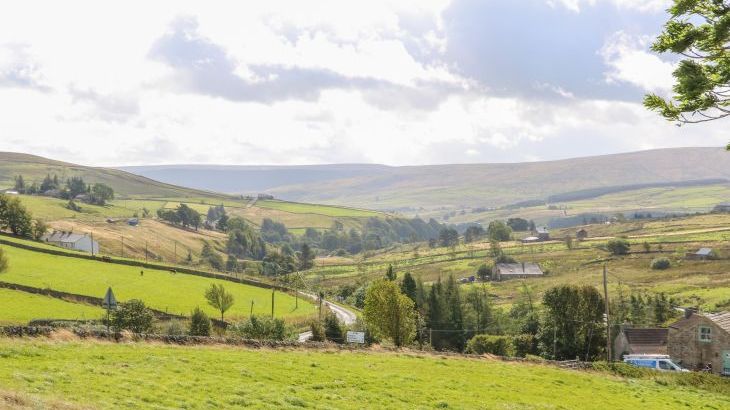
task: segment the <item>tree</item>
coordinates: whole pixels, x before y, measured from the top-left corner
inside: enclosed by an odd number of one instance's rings
[[[9,261],[2,248],[0,248],[0,273],[7,271],[9,265]]]
[[[564,240],[566,247],[568,250],[572,250],[573,248],[573,239],[570,235],[566,235],[565,239]]]
[[[309,244],[303,242],[300,253],[297,255],[299,264],[298,263],[299,270],[306,270],[312,268],[314,265],[315,254],[312,250]]]
[[[668,120],[681,123],[700,123],[730,116],[730,31],[728,27],[730,16],[730,5],[724,0],[674,0],[674,4],[668,10],[670,17],[663,30],[652,45],[652,50],[659,53],[669,52],[685,57],[679,63],[673,74],[675,81],[673,98],[666,99],[654,94],[647,95],[643,101],[646,107],[659,113]]]
[[[226,291],[222,284],[211,284],[210,288],[206,289],[205,296],[209,304],[209,305],[221,312],[221,320],[224,321],[224,313],[232,307],[234,303],[234,298],[232,294]]]
[[[481,238],[485,233],[484,228],[478,225],[474,225],[468,227],[465,232],[464,239],[464,243],[470,243]]]
[[[394,271],[393,265],[391,264],[389,264],[385,275],[385,279],[389,281],[395,281],[397,277],[396,273]]]
[[[15,235],[23,237],[33,237],[33,226],[31,214],[27,210],[18,197],[11,197],[0,194],[0,229],[9,230]]]
[[[484,264],[480,265],[476,273],[477,276],[480,280],[484,281],[488,279],[491,275],[492,274],[492,270],[488,265]]]
[[[443,228],[439,233],[439,242],[441,246],[446,247],[454,247],[458,245],[459,237],[458,233],[455,229],[451,228]]]
[[[14,190],[21,194],[25,193],[26,187],[26,185],[24,179],[22,175],[17,175],[14,179],[15,184],[14,185]]]
[[[105,205],[107,201],[114,199],[114,190],[109,186],[105,184],[101,183],[97,183],[93,185],[90,196],[90,202],[94,204],[101,205]]]
[[[415,304],[417,295],[417,284],[415,280],[412,275],[408,271],[404,275],[400,285],[402,293],[410,298]]]
[[[224,269],[224,264],[222,256],[213,250],[212,246],[207,242],[205,242],[201,251],[201,261],[207,262],[213,269],[220,270]]]
[[[145,305],[141,300],[133,299],[121,304],[119,308],[113,311],[111,322],[112,327],[117,331],[126,329],[136,333],[149,333],[152,329],[153,314]]]
[[[579,357],[589,361],[597,359],[603,351],[606,342],[605,327],[603,323],[604,301],[601,295],[596,288],[590,286],[562,285],[548,290],[543,297],[543,305],[545,309],[545,315],[539,331],[540,348],[545,356],[557,360],[573,359]]]
[[[376,336],[392,340],[398,348],[412,341],[415,331],[415,315],[414,302],[409,298],[401,293],[399,286],[394,282],[385,280],[379,280],[374,282],[368,287],[365,298],[364,317],[369,329],[373,331]]]
[[[344,343],[345,341],[346,332],[335,314],[329,312],[324,318],[323,322],[324,332],[326,340],[332,341],[338,343]]]
[[[68,197],[67,199],[74,199],[78,195],[86,193],[87,189],[87,185],[81,177],[73,177],[68,179],[66,184],[66,188]]]
[[[226,263],[226,271],[231,272],[239,272],[240,270],[240,266],[236,257],[232,255],[228,255],[228,257]]]
[[[192,336],[210,336],[211,322],[207,314],[203,310],[196,306],[191,315],[189,334]]]
[[[530,222],[525,219],[521,218],[510,218],[507,220],[507,224],[513,231],[520,232],[521,232],[529,230],[530,226]]]
[[[619,238],[613,239],[608,241],[607,245],[607,249],[614,255],[627,255],[630,249],[630,243],[626,239]]]
[[[32,238],[37,241],[40,241],[45,234],[48,230],[48,226],[44,221],[40,220],[35,220],[32,226],[32,232],[31,230]]]
[[[491,221],[486,232],[491,240],[502,241],[508,241],[511,239],[512,229],[503,221]]]

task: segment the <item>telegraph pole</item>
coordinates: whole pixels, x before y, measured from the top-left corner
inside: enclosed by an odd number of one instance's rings
[[[603,281],[605,313],[606,326],[607,336],[606,346],[607,358],[607,362],[612,362],[611,347],[610,327],[609,310],[609,303],[607,287],[607,271],[606,264],[604,264],[603,271]]]
[[[149,261],[148,260],[148,243],[149,242],[145,241],[145,262]]]
[[[93,232],[91,232],[91,250],[92,256],[95,256],[94,245]]]

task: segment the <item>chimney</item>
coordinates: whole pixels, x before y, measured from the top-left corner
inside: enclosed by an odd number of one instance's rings
[[[685,308],[684,311],[684,317],[687,319],[691,317],[696,311],[695,308]]]

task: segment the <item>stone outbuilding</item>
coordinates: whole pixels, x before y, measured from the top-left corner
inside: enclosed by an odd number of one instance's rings
[[[623,355],[632,354],[645,354],[668,355],[668,336],[669,330],[666,328],[634,328],[626,326],[622,326],[621,330],[614,340],[613,349],[614,360],[621,360]]]
[[[687,309],[683,318],[669,326],[668,345],[668,353],[674,361],[682,366],[691,370],[703,369],[707,364],[712,364],[712,372],[716,374],[730,375],[730,312],[707,314],[694,313],[691,309]]]
[[[541,277],[545,274],[537,263],[497,263],[495,267],[493,275],[494,280],[499,281],[516,278],[524,278]]]

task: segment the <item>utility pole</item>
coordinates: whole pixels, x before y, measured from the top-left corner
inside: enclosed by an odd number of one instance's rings
[[[95,256],[94,244],[93,233],[92,231],[91,234],[91,250],[92,256]]]
[[[145,241],[145,262],[148,262],[148,243],[149,242]]]
[[[254,300],[251,300],[250,316],[251,317],[253,316]]]
[[[606,346],[607,358],[607,362],[612,362],[611,347],[610,327],[609,310],[609,302],[607,288],[607,269],[606,264],[604,264],[603,271],[603,281],[605,309],[605,314],[607,337]]]

